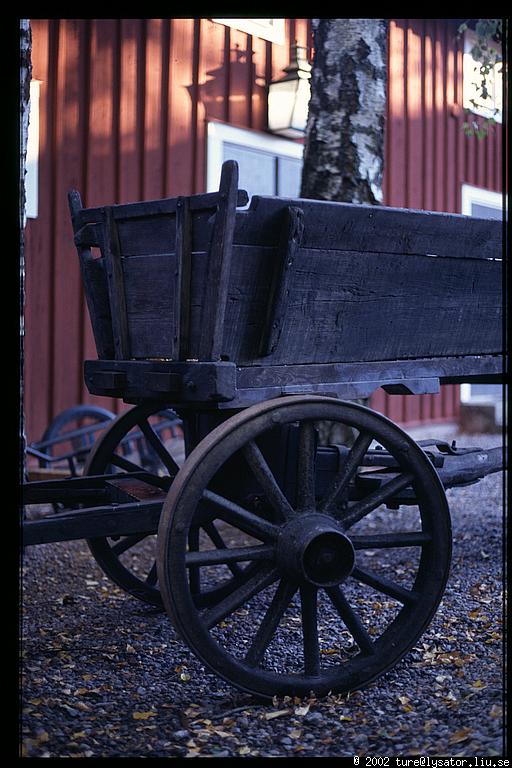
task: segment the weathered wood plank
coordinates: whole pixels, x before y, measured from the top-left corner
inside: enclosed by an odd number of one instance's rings
[[[191,266],[192,218],[190,211],[189,199],[185,197],[178,201],[176,217],[176,238],[175,257],[176,263],[174,277],[174,299],[173,344],[172,355],[173,359],[185,360],[188,356],[190,327],[190,300]]]
[[[157,529],[162,506],[161,502],[141,502],[116,506],[94,507],[74,511],[66,514],[56,515],[47,519],[24,521],[22,529],[23,546],[101,536],[128,535],[134,533],[154,533]]]
[[[260,358],[258,352],[277,256],[277,248],[234,246],[226,306],[222,354],[241,365],[270,363],[285,364],[370,361],[498,353],[502,352],[501,329],[501,263],[487,260],[443,259],[423,256],[300,249],[297,253],[280,345],[270,357]],[[171,357],[172,316],[171,311],[173,254],[161,254],[148,257],[133,257],[123,261],[133,357]],[[207,253],[192,253],[190,357],[199,357],[197,345],[202,321],[202,298],[207,278]]]
[[[256,249],[235,247],[226,318],[224,353],[240,364],[271,362],[277,364],[288,364],[343,361],[368,361],[492,353],[502,352],[501,323],[501,263],[487,260],[434,258],[426,256],[302,249],[297,254],[279,346],[271,357],[260,360],[256,357],[258,316],[264,318],[266,297],[270,280],[262,265],[269,257],[270,249]]]
[[[136,219],[140,217],[155,216],[176,213],[177,203],[180,197],[175,197],[119,204],[110,206],[114,220]],[[219,192],[211,192],[188,196],[191,211],[207,210],[214,211],[219,203]],[[85,208],[82,214],[83,223],[94,222],[101,218],[105,209],[101,206]],[[237,190],[236,197],[236,206],[240,207],[247,205],[248,197],[246,190]]]
[[[318,364],[275,366],[271,365],[239,367],[237,371],[237,389],[245,389],[274,386],[283,387],[293,384],[297,386],[333,382],[354,382],[380,380],[408,381],[412,379],[429,378],[439,378],[441,382],[466,381],[470,378],[479,376],[488,380],[497,380],[504,375],[504,358],[500,355],[490,355],[474,356],[468,355],[459,357],[418,358],[411,360],[400,360],[381,362]]]
[[[114,342],[112,332],[112,322],[104,260],[93,258],[90,248],[80,245],[76,240],[82,280],[97,352],[99,358],[111,358],[115,355]],[[74,232],[78,234],[82,231],[81,226],[82,201],[79,192],[75,190],[71,190],[68,195],[68,200]]]
[[[292,279],[295,258],[303,236],[303,213],[301,209],[293,206],[284,210],[284,224],[282,228],[281,239],[279,246],[277,263],[272,278],[263,328],[259,353],[262,357],[270,354],[276,349],[282,330]]]
[[[176,291],[178,287],[175,278],[176,264],[175,253],[170,252],[150,256],[126,258],[122,259],[127,313],[127,319],[131,349],[131,356],[135,358],[161,357],[170,358],[174,357],[174,307],[176,303]]]
[[[124,288],[123,271],[117,229],[110,207],[105,210],[106,232],[104,250],[105,268],[106,272],[114,341],[116,359],[127,359],[131,356],[130,349],[126,303]]]
[[[233,232],[235,224],[238,181],[238,165],[233,161],[228,161],[223,164],[219,190],[220,200],[217,210],[209,253],[206,282],[199,334],[198,356],[200,360],[211,360],[218,359],[222,353],[225,314],[232,255]]]
[[[234,242],[238,244],[257,245],[274,245],[279,226],[279,218],[281,209],[291,205],[301,207],[304,212],[304,230],[303,245],[307,248],[335,249],[406,254],[430,254],[452,258],[490,259],[502,257],[502,227],[499,221],[479,219],[457,214],[437,213],[379,206],[370,206],[310,200],[293,200],[254,196],[247,212],[237,212]]]

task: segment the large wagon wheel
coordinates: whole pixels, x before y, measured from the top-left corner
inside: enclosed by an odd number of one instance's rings
[[[160,587],[166,610],[189,646],[205,664],[233,685],[259,696],[324,694],[361,688],[390,668],[411,649],[430,622],[442,596],[449,571],[451,548],[450,518],[444,490],[434,467],[413,440],[386,418],[362,406],[323,397],[292,396],[258,404],[230,418],[204,438],[185,461],[167,496],[159,523],[157,563]],[[317,453],[315,421],[338,421],[355,429],[358,437],[323,489],[316,467]],[[194,599],[190,576],[192,570],[205,579],[234,563],[250,562],[251,577],[231,590],[216,604],[201,608]],[[231,463],[242,457],[274,511],[274,518],[262,517],[233,499],[229,483],[219,484]],[[299,434],[296,455],[296,488],[283,482],[265,456],[268,437],[286,425],[294,425]],[[234,545],[218,549],[200,545],[191,552],[188,544],[190,527],[202,507],[206,507],[216,524],[223,525]],[[364,457],[374,440],[396,459],[394,470],[372,476],[360,468]],[[398,506],[402,493],[409,506]]]
[[[158,428],[158,422],[173,414],[168,411],[162,411],[162,405],[144,404],[135,407],[118,416],[95,444],[86,462],[84,474],[95,475],[144,471],[144,481],[158,488],[168,489],[180,466],[166,447]],[[162,601],[158,587],[155,560],[156,543],[154,534],[133,535],[117,537],[100,537],[87,540],[89,547],[95,559],[106,575],[126,592],[151,605],[162,607]]]
[[[169,488],[179,467],[158,433],[158,419],[172,416],[172,412],[161,410],[161,404],[143,404],[135,407],[117,417],[91,451],[85,469],[85,474],[94,475],[143,471],[145,481],[156,488]],[[155,559],[156,555],[156,535],[150,534],[90,538],[87,543],[95,559],[105,574],[127,593],[146,603],[164,609],[159,589]],[[230,580],[219,585],[213,580],[199,588],[198,574],[191,568],[190,577],[195,602],[200,606],[213,605],[233,588],[248,580],[252,572],[251,565],[243,569],[234,562],[230,567]],[[190,549],[196,549],[204,539],[217,548],[226,546],[223,538],[211,518],[213,514],[203,509],[199,518],[190,526],[188,545]]]

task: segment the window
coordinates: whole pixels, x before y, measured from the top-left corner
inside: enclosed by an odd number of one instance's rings
[[[477,187],[467,184],[462,184],[462,213],[468,215],[480,218],[498,219],[502,219],[504,197],[500,193]]]
[[[267,135],[259,132],[236,128],[222,123],[209,122],[207,133],[207,191],[214,191],[218,189],[222,163],[229,159],[235,160],[239,167],[239,188],[247,190],[250,198],[254,195],[268,195],[297,198],[300,194],[303,148],[301,144]]]
[[[502,62],[497,63],[487,79],[487,84],[489,96],[484,99],[478,86],[481,82],[480,63],[472,56],[471,51],[475,44],[477,39],[474,32],[467,30],[464,37],[463,78],[463,107],[478,115],[488,118],[493,118],[498,122],[502,122],[502,89],[503,85],[502,72]],[[500,47],[496,43],[496,48],[500,51]]]
[[[217,22],[238,30],[261,38],[280,45],[285,43],[285,19],[245,18],[213,18],[212,21]]]
[[[462,213],[468,215],[480,218],[495,219],[501,220],[503,215],[503,196],[499,193],[466,184],[462,184]],[[466,383],[461,385],[461,404],[484,405],[494,404],[495,410],[495,423],[500,426],[502,422],[502,403],[503,389],[502,385],[486,384],[474,384]]]

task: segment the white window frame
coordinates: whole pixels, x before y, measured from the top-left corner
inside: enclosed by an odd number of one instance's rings
[[[223,157],[223,143],[227,142],[251,149],[260,150],[302,160],[304,148],[302,144],[286,139],[268,135],[258,131],[238,128],[228,124],[217,122],[207,122],[207,157],[206,178],[207,192],[213,192],[218,190]]]
[[[504,198],[501,193],[478,187],[468,184],[462,184],[462,214],[468,215],[472,216],[472,204],[475,203],[494,208],[503,211],[503,202]]]
[[[26,170],[25,179],[25,218],[37,218],[38,214],[38,173],[39,151],[39,107],[40,89],[41,81],[37,80],[31,80],[30,85],[30,105],[26,160],[25,166]]]
[[[472,30],[466,30],[464,37],[463,72],[463,108],[470,110],[473,114],[493,119],[498,123],[502,123],[502,90],[503,84],[502,61],[496,63],[492,72],[488,77],[488,84],[490,93],[489,98],[484,100],[476,89],[476,85],[480,80],[479,70],[480,63],[471,55],[471,51],[477,41],[476,33]],[[495,48],[501,53],[501,46],[496,42]],[[477,102],[476,106],[471,103],[472,99]],[[495,114],[494,108],[499,109]],[[494,93],[494,97],[490,94]]]
[[[223,24],[229,27],[266,40],[278,45],[285,45],[285,18],[268,19],[264,18],[212,18],[212,21]]]

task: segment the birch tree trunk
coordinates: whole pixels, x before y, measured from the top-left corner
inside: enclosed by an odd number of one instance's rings
[[[20,421],[19,425],[20,437],[21,467],[20,465],[21,480],[25,479],[26,474],[25,459],[25,429],[23,403],[24,391],[24,285],[25,270],[24,247],[25,207],[25,169],[28,133],[30,102],[31,59],[31,31],[29,19],[20,19],[20,164],[19,187],[19,217],[20,239],[20,344]]]
[[[311,96],[305,146],[301,197],[356,203],[382,203],[382,180],[384,156],[384,134],[387,69],[386,61],[387,39],[387,21],[383,19],[313,19],[315,53],[311,79]]]

